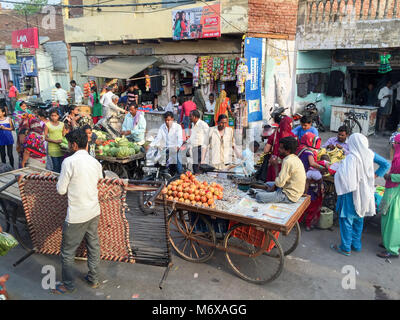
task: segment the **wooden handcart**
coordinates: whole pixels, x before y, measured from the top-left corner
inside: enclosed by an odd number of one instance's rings
[[[238,214],[213,209],[190,205],[179,202],[165,200],[169,208],[168,223],[170,241],[177,254],[185,260],[198,263],[207,261],[211,259],[216,249],[223,250],[228,263],[236,275],[243,279],[256,284],[263,284],[272,281],[278,277],[282,271],[284,263],[284,257],[295,250],[299,242],[301,233],[298,221],[310,203],[310,197],[306,196],[299,200],[300,204],[285,224],[279,224]],[[229,230],[218,239],[212,222],[216,219],[230,219]],[[163,201],[158,198],[158,202]]]
[[[143,172],[142,168],[143,166],[143,162],[145,158],[145,153],[141,152],[126,158],[121,159],[119,158],[106,156],[96,155],[96,159],[100,161],[104,170],[112,171],[113,172],[123,179],[131,179],[140,180],[143,176]]]
[[[167,234],[167,207],[161,207],[155,215],[145,218],[137,207],[136,195],[138,191],[155,191],[155,198],[165,185],[161,182],[151,182],[121,179],[113,179],[107,178],[99,180],[98,186],[99,194],[99,202],[101,211],[98,228],[100,244],[100,258],[104,260],[132,263],[139,263],[167,267],[160,284],[164,281],[171,266],[170,247]],[[11,171],[0,175],[0,199],[15,205],[11,211],[7,205],[2,206],[2,212],[5,218],[5,231],[10,233],[10,227],[19,242],[28,253],[17,261],[14,266],[18,265],[35,253],[60,255],[62,236],[62,227],[66,217],[68,204],[67,195],[59,195],[56,189],[58,175],[52,172],[32,167]],[[76,257],[87,257],[86,248],[83,241],[76,253]],[[128,210],[129,215],[125,216]]]

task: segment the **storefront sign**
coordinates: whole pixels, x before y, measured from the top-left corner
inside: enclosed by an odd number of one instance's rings
[[[15,64],[17,63],[16,52],[17,51],[5,51],[5,55],[7,63],[10,64]]]
[[[21,59],[21,72],[23,77],[28,76],[32,76],[36,77],[37,75],[36,62],[34,57],[25,57]]]
[[[37,49],[39,47],[38,34],[38,29],[36,28],[28,28],[30,29],[17,30],[12,32],[12,47],[15,48],[33,48]]]
[[[206,38],[219,37],[221,36],[220,19],[220,3],[212,5],[182,10],[172,10],[173,40],[193,39]]]
[[[261,80],[262,55],[263,49],[263,39],[259,38],[245,38],[245,44],[244,51],[246,62],[250,75],[249,80],[246,81],[245,86],[245,95],[248,102],[248,121],[251,122],[258,121],[262,120],[262,103]]]

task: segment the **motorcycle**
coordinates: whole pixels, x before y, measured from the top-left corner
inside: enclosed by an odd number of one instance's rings
[[[326,130],[321,120],[321,119],[318,108],[317,107],[317,103],[323,101],[320,99],[320,94],[318,94],[316,98],[315,102],[307,104],[304,109],[303,115],[308,116],[312,119],[312,124],[320,131],[325,132]]]
[[[53,105],[51,100],[46,100],[45,102],[37,101],[28,101],[26,102],[29,109],[33,111],[43,110],[48,113],[51,108],[53,108]]]

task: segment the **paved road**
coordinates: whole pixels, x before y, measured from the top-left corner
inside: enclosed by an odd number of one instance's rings
[[[21,247],[14,248],[7,256],[0,258],[0,274],[9,273],[8,289],[12,299],[133,299],[181,299],[199,300],[204,299],[241,299],[245,300],[266,299],[400,299],[400,290],[398,279],[400,272],[400,261],[395,259],[387,261],[374,256],[381,249],[377,247],[380,241],[379,219],[375,218],[372,222],[366,225],[363,237],[363,252],[353,254],[349,258],[333,252],[329,247],[330,244],[339,241],[339,231],[337,226],[332,230],[316,230],[309,232],[303,232],[299,246],[296,251],[286,258],[284,270],[278,279],[269,284],[259,286],[245,282],[232,273],[222,253],[218,252],[209,262],[202,264],[189,263],[173,254],[173,266],[162,290],[157,287],[164,272],[163,268],[134,264],[117,263],[102,261],[100,267],[102,286],[96,290],[88,288],[81,279],[87,271],[85,261],[76,261],[77,278],[77,291],[69,296],[52,296],[40,286],[43,278],[42,267],[46,265],[53,265],[57,272],[57,279],[60,279],[60,262],[58,256],[34,255],[16,268],[11,265],[25,253]],[[389,157],[388,137],[370,137],[371,147],[383,156]],[[356,271],[355,289],[343,289],[342,282],[345,275],[341,270],[346,266],[354,267]]]

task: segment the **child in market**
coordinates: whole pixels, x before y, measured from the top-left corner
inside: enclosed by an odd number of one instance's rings
[[[10,164],[14,169],[14,165],[13,150],[14,140],[12,135],[12,131],[14,130],[13,122],[10,118],[6,116],[6,107],[1,105],[0,110],[0,149],[1,159],[2,163],[6,163],[6,152],[7,150],[7,155],[9,159]]]
[[[244,150],[243,151],[241,156],[239,157],[238,155],[238,163],[230,166],[229,165],[228,169],[235,168],[235,173],[238,174],[252,175],[255,171],[254,166],[254,158],[260,146],[258,142],[257,141],[254,141],[250,142],[249,147]]]
[[[91,126],[87,125],[86,125],[82,127],[82,129],[86,134],[88,137],[88,153],[93,157],[95,157],[95,153],[96,145],[98,145],[100,144],[100,140],[98,139],[96,134],[92,132],[92,130]]]
[[[305,133],[310,132],[314,134],[318,137],[318,130],[314,127],[312,125],[312,118],[308,116],[303,116],[300,120],[301,125],[293,129],[292,132],[297,136],[299,141],[301,141],[302,138]]]
[[[318,221],[320,217],[321,211],[324,192],[324,185],[321,172],[310,168],[306,173],[307,181],[306,179],[305,193],[311,196],[311,203],[301,218],[300,223],[305,218],[306,231],[310,231],[314,228]]]
[[[50,110],[50,120],[45,125],[44,132],[45,138],[48,143],[48,155],[50,156],[52,163],[54,172],[60,173],[61,169],[61,165],[63,160],[64,153],[61,149],[60,145],[63,137],[65,133],[64,123],[59,121],[59,112],[55,109]]]

